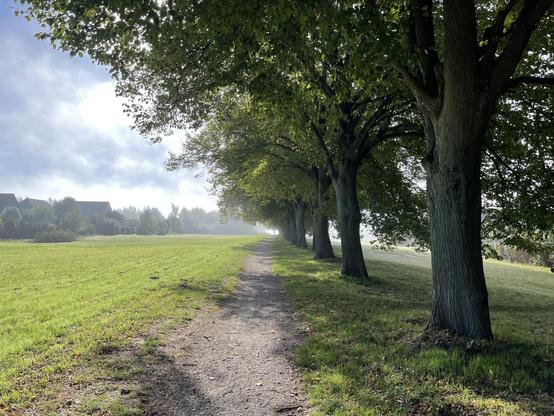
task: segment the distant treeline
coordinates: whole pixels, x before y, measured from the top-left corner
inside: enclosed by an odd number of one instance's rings
[[[255,226],[238,220],[226,219],[224,223],[218,211],[206,211],[200,208],[187,209],[172,205],[171,213],[166,217],[156,208],[148,207],[141,209],[132,206],[119,210],[109,210],[91,215],[83,215],[77,201],[69,196],[61,200],[52,201],[51,205],[39,206],[29,210],[5,209],[0,217],[0,237],[4,239],[31,239],[49,233],[65,231],[78,235],[108,235],[129,234],[152,235],[179,234],[254,234],[258,232]]]

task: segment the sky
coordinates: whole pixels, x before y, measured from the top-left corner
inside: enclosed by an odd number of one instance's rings
[[[15,5],[11,0],[0,0],[0,192],[15,193],[17,197],[29,197],[43,199],[71,196],[79,200],[94,200],[109,201],[114,209],[132,205],[137,207],[154,206],[167,214],[172,203],[186,208],[199,207],[210,210],[216,208],[216,198],[210,194],[204,177],[197,178],[200,171],[167,172],[163,165],[169,151],[177,151],[181,148],[178,136],[157,144],[151,144],[130,128],[131,120],[123,113],[121,100],[115,96],[114,85],[107,70],[94,64],[87,58],[70,57],[65,53],[53,49],[48,41],[40,41],[33,37],[39,26],[14,15]]]

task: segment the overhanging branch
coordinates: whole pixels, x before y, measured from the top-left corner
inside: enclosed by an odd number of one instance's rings
[[[428,93],[421,81],[411,74],[409,70],[403,65],[397,62],[392,65],[401,75],[409,89],[411,90],[417,101],[421,103],[425,108],[427,110],[434,114],[438,111],[436,109],[437,98]]]
[[[548,77],[526,76],[520,76],[509,80],[507,84],[507,89],[511,89],[516,87],[522,84],[545,85],[554,85],[554,77]]]

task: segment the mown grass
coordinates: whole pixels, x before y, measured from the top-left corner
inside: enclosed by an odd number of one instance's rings
[[[92,238],[72,243],[42,245],[23,242],[0,242],[0,414],[4,411],[16,412],[30,405],[37,398],[41,401],[56,400],[56,394],[64,374],[73,367],[93,365],[96,359],[119,348],[153,323],[161,321],[168,325],[193,317],[197,309],[215,302],[233,288],[246,256],[261,237],[129,237]]]
[[[421,337],[430,308],[431,286],[429,256],[408,250],[397,250],[391,253],[366,249],[366,256],[372,283],[368,284],[340,277],[340,263],[313,261],[311,251],[297,249],[280,240],[274,242],[274,272],[283,277],[283,283],[294,305],[304,318],[310,335],[297,354],[298,363],[303,368],[311,402],[315,408],[315,415],[523,415],[551,415],[554,411],[554,275],[544,268],[486,261],[486,270],[495,340],[491,342],[473,343],[439,334],[432,337]]]

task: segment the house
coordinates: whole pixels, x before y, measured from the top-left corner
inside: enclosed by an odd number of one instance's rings
[[[14,194],[10,193],[0,193],[0,215],[4,214],[5,210],[12,209],[18,212],[18,213],[21,217],[21,212],[19,208],[19,205],[16,198]]]
[[[91,201],[77,201],[80,211],[81,215],[89,218],[99,214],[104,214],[110,212],[112,210],[109,202]]]
[[[50,207],[50,204],[46,201],[37,199],[29,198],[25,198],[24,200],[19,203],[19,208],[23,211],[29,211],[33,209],[33,208],[44,207]]]

